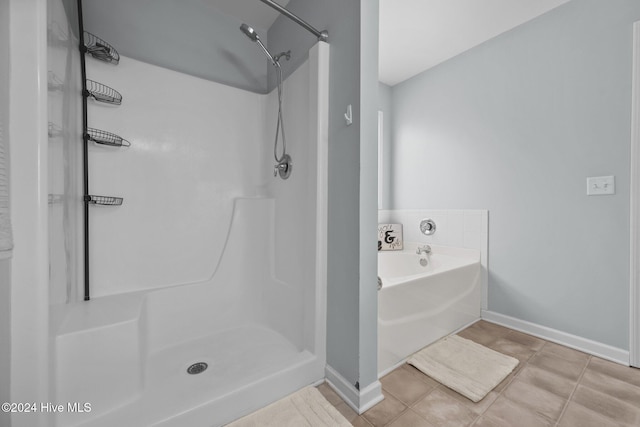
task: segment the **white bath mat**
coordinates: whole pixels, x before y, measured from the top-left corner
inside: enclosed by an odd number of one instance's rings
[[[351,425],[324,397],[316,388],[309,386],[264,408],[231,423],[226,427],[300,427],[304,426],[311,427],[350,427]]]
[[[474,402],[478,402],[484,397],[515,369],[519,362],[517,359],[495,351],[469,340],[455,335],[446,337],[414,354],[407,362],[434,379],[468,398]]]

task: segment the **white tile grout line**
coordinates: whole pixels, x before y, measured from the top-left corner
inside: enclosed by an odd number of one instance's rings
[[[520,367],[520,368],[498,394],[494,402],[482,411],[471,426],[475,426],[480,419],[493,405],[501,397],[505,391],[511,384],[515,380],[534,357],[543,350],[544,347],[551,342],[547,340],[540,338],[544,343],[542,347],[534,352]],[[581,372],[577,380],[576,385],[570,395],[567,399],[559,416],[555,422],[554,427],[558,427],[557,426],[565,411],[567,406],[576,390],[591,360],[592,356],[588,355],[587,363]]]
[[[386,426],[393,423],[401,416],[406,412],[411,409],[419,402],[438,388],[440,387],[440,383],[423,395],[411,405],[404,401],[387,390],[383,388],[383,390],[387,391],[390,395],[407,407],[384,425]],[[390,374],[398,370],[404,369],[403,366],[407,363],[405,362],[393,370],[387,374],[385,376]],[[422,415],[414,411],[412,411],[422,418],[426,420]],[[427,383],[422,380],[419,376],[415,377],[420,381]]]
[[[577,380],[576,384],[573,390],[567,399],[559,416],[554,425],[554,427],[558,426],[563,416],[577,389],[580,384],[585,373],[590,363],[593,356],[588,355],[587,363],[585,365]]]
[[[500,391],[493,402],[484,409],[484,411],[480,412],[474,422],[471,426],[475,426],[482,417],[495,403],[502,395],[505,391],[511,384],[520,374],[524,368],[523,366],[520,366],[520,369],[515,373],[504,387]],[[527,360],[524,364],[526,365],[533,356],[533,355],[527,359]],[[538,352],[536,351],[534,355]],[[511,356],[514,357],[516,356]]]
[[[534,356],[543,350],[545,346],[551,342],[545,339],[541,339],[545,344],[537,350],[521,365],[519,370],[513,375],[509,381],[501,390],[496,397],[496,399],[481,412],[477,414],[477,416],[470,426],[475,426],[482,417],[495,403],[516,378],[520,375],[524,368]],[[554,427],[557,427],[565,412],[567,407],[581,382],[593,356],[592,355],[588,355],[587,361],[578,378],[576,381],[576,385],[567,399],[560,414],[554,424]],[[438,388],[447,387],[441,384],[439,384],[423,396],[423,398],[430,394]],[[406,411],[406,409],[387,423],[392,423]],[[407,409],[411,409],[413,405],[408,405],[403,401],[394,396],[398,400],[407,407]],[[396,368],[397,369],[401,369],[402,365]],[[418,402],[416,401],[414,405]]]

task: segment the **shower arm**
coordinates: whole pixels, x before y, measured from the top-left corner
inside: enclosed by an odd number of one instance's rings
[[[275,56],[274,57],[259,39],[256,40],[257,43],[261,48],[265,54],[271,61],[271,63],[275,66],[279,68],[281,66],[280,65],[278,61]]]
[[[326,30],[319,31],[312,26],[308,23],[297,16],[282,6],[275,2],[271,0],[259,0],[295,22],[303,27],[309,31],[317,37],[319,41],[327,42],[329,34]]]

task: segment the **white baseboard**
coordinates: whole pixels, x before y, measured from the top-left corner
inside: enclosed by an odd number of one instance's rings
[[[329,365],[326,365],[325,372],[326,381],[337,394],[353,409],[359,412],[359,391],[343,377]]]
[[[360,391],[352,385],[341,375],[335,370],[331,366],[327,365],[325,371],[326,380],[330,387],[353,409],[360,415],[384,399],[382,394],[381,383],[377,380]]]
[[[494,323],[565,346],[608,360],[624,365],[629,366],[629,351],[621,349],[585,338],[574,335],[540,325],[529,322],[491,311],[483,310],[481,319]]]

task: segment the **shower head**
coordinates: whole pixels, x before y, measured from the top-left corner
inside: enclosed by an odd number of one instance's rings
[[[246,35],[253,41],[255,42],[259,40],[259,38],[257,34],[253,28],[244,23],[240,26],[240,30]]]
[[[277,67],[280,67],[279,63],[263,44],[255,30],[247,24],[243,23],[240,27],[240,30],[251,40],[259,45],[272,64]]]

